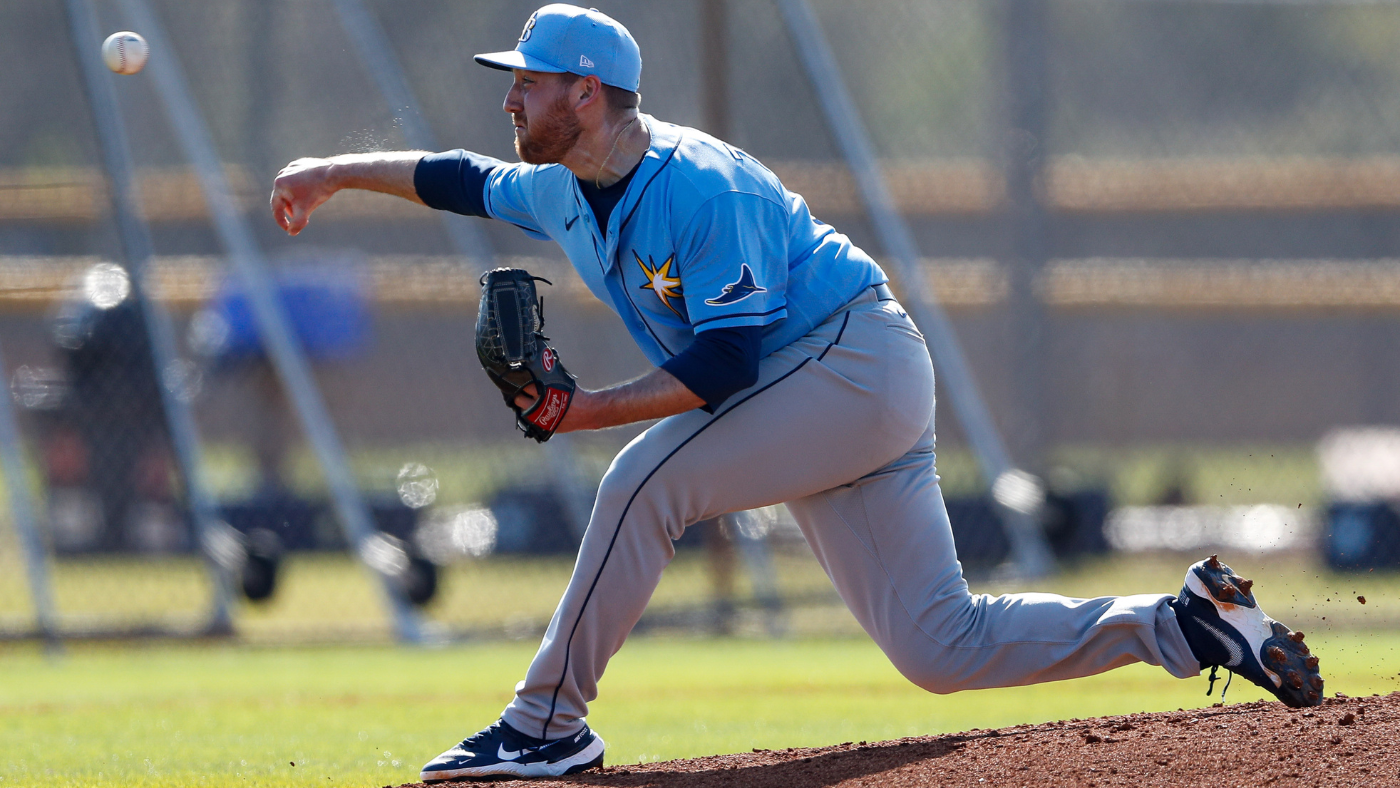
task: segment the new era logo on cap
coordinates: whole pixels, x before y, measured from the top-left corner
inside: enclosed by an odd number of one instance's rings
[[[637,44],[625,27],[599,11],[561,3],[543,6],[531,16],[522,32],[515,50],[475,55],[475,61],[483,65],[502,70],[518,69],[551,73],[571,72],[583,75],[595,75],[603,83],[631,91],[639,90],[642,61]]]

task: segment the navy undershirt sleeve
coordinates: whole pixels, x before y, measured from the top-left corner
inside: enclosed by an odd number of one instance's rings
[[[493,170],[506,163],[491,157],[459,149],[424,156],[415,167],[414,186],[419,197],[428,207],[472,216],[487,217],[484,190],[487,179]]]
[[[662,364],[661,368],[675,377],[691,391],[705,401],[704,410],[713,413],[728,397],[757,383],[763,326],[740,326],[714,329],[698,333],[693,343],[680,353]]]

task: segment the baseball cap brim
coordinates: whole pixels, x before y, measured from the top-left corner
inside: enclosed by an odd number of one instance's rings
[[[506,71],[517,69],[550,73],[563,73],[568,70],[554,65],[516,50],[474,55],[474,59],[478,64],[491,68]]]

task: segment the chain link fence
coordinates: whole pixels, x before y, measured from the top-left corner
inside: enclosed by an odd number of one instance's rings
[[[1383,432],[1350,444],[1340,429],[1400,423],[1400,221],[1400,4],[1114,0],[815,0],[813,6],[883,165],[895,203],[917,238],[932,293],[952,317],[984,397],[1022,465],[1043,476],[1052,494],[1043,518],[1063,555],[1099,549],[1315,549],[1341,567],[1400,561],[1392,501],[1400,484],[1339,489],[1336,456],[1390,457]],[[60,633],[184,635],[206,631],[219,586],[201,553],[158,386],[194,408],[209,490],[237,538],[235,630],[249,640],[384,639],[397,631],[368,552],[350,549],[323,470],[261,340],[248,293],[212,229],[210,208],[148,74],[114,80],[155,256],[138,282],[124,259],[93,115],[61,2],[29,0],[0,7],[0,44],[14,54],[0,118],[0,339],[36,498]],[[188,3],[154,2],[308,362],[389,558],[430,635],[537,638],[567,582],[592,487],[639,426],[570,437],[542,447],[520,440],[471,351],[481,265],[459,251],[433,211],[384,196],[345,192],[323,207],[300,238],[283,236],[264,209],[273,174],[292,158],[408,147],[402,111],[384,97],[329,1]],[[714,132],[762,159],[823,218],[880,258],[881,250],[776,4],[768,0],[699,0],[669,3],[615,2],[602,9],[629,26],[644,50],[643,111]],[[782,508],[699,526],[687,534],[642,626],[769,634],[855,630]],[[508,117],[499,109],[508,77],[474,66],[471,54],[509,47],[534,5],[522,2],[369,3],[441,144],[513,159]],[[587,293],[555,246],[473,219],[493,261],[549,277],[547,331],[584,386],[601,388],[650,368],[611,313]],[[944,401],[940,421],[940,467],[969,569],[993,569],[1007,554],[962,432]],[[0,634],[32,635],[35,612],[13,517],[0,517]],[[134,291],[142,287],[173,315],[181,359],[158,370]],[[103,34],[133,26],[119,3],[96,2]],[[1331,525],[1356,525],[1341,548]]]

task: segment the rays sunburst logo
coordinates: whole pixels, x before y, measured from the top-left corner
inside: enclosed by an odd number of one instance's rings
[[[673,312],[677,317],[681,317],[680,313],[671,300],[683,298],[681,282],[678,276],[673,276],[671,270],[674,260],[674,255],[668,257],[660,266],[656,266],[650,255],[645,262],[634,250],[633,253],[637,263],[649,281],[638,288],[653,291],[665,306]],[[648,266],[648,260],[653,264]]]

